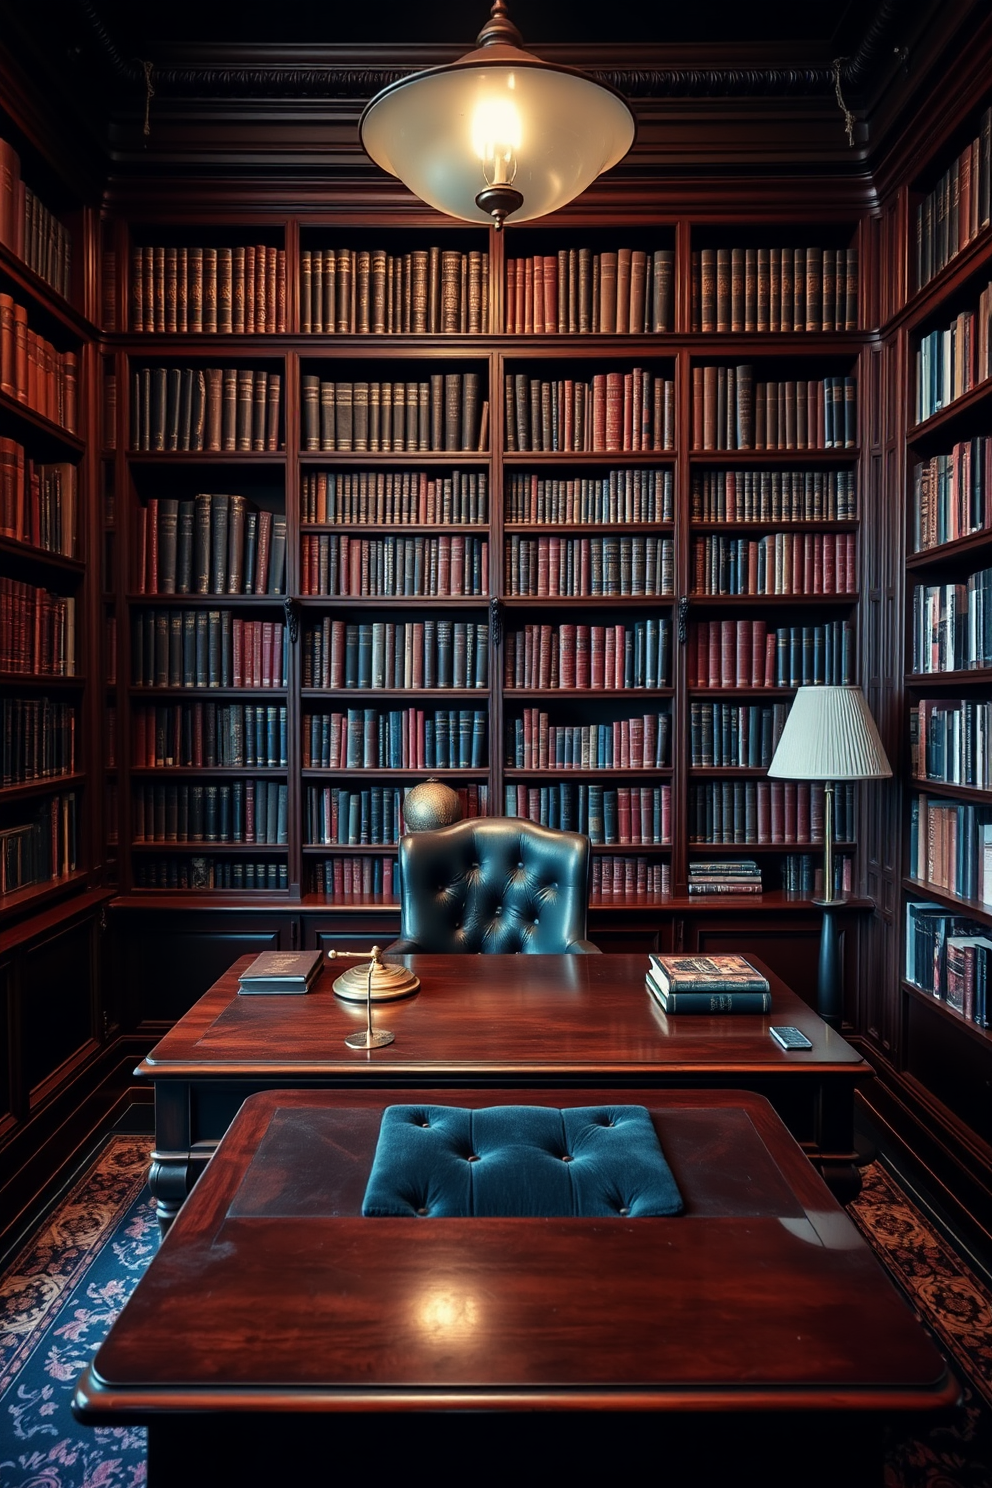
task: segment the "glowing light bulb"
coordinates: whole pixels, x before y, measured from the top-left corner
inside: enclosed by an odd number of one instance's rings
[[[506,93],[486,95],[479,99],[473,115],[471,128],[473,149],[481,162],[485,188],[476,198],[477,205],[491,213],[499,230],[504,217],[521,206],[523,198],[512,186],[517,170],[517,154],[520,148],[522,135],[521,113],[513,94],[516,83],[515,75],[511,72],[506,79]]]

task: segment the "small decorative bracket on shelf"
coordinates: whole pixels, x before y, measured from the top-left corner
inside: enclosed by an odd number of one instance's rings
[[[285,621],[289,637],[290,643],[295,645],[299,637],[299,611],[295,601],[292,597],[287,595],[284,599],[284,607]]]
[[[687,641],[687,633],[689,602],[688,596],[683,596],[679,599],[678,606],[678,640],[681,645],[685,645]]]
[[[502,607],[499,598],[493,597],[490,602],[490,630],[492,642],[496,649],[500,649],[502,642],[502,628],[503,624]]]

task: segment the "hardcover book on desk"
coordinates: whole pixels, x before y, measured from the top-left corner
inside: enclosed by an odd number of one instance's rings
[[[324,954],[319,950],[298,952],[261,952],[239,977],[239,993],[260,994],[306,993],[321,969]]]
[[[648,989],[665,1012],[706,1014],[715,1013],[769,1012],[771,1008],[770,983],[743,957],[736,954],[683,956],[670,956],[651,953],[646,982]]]

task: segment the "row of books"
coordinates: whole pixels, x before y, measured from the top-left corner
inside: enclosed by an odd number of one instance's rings
[[[0,392],[69,432],[76,432],[78,413],[78,354],[73,351],[61,351],[28,325],[28,310],[6,292],[0,292]]]
[[[912,610],[912,672],[922,674],[992,667],[992,567],[969,574],[965,582],[915,586],[913,591]]]
[[[909,728],[912,773],[916,778],[992,790],[992,702],[958,698],[932,698],[921,700],[910,707]]]
[[[301,726],[303,768],[308,769],[477,769],[487,766],[488,709],[400,709],[350,708],[345,712],[304,713]]]
[[[674,330],[674,251],[666,248],[650,251],[626,248],[596,252],[581,248],[559,250],[556,254],[509,258],[506,265],[506,333],[511,334],[642,334]]]
[[[130,418],[130,448],[137,452],[271,452],[280,449],[281,400],[282,382],[281,373],[242,366],[198,369],[158,366],[137,368],[133,373]]]
[[[261,779],[239,779],[223,783],[134,783],[132,799],[132,834],[135,842],[211,842],[282,845],[288,841],[288,787],[286,783]]]
[[[854,679],[854,629],[851,620],[828,621],[820,624],[783,626],[771,631],[764,619],[699,621],[691,623],[688,630],[687,657],[687,686],[701,688],[793,687],[812,684],[847,685]]]
[[[602,853],[592,856],[590,882],[590,904],[629,902],[635,897],[659,900],[671,895],[671,866],[668,861],[636,855]]]
[[[913,877],[966,899],[992,904],[992,807],[942,800],[918,793],[911,799],[909,861]]]
[[[982,113],[977,136],[966,145],[916,208],[916,287],[920,288],[930,281],[954,257],[988,225],[990,218],[990,177],[992,173],[992,106]]]
[[[76,673],[76,604],[74,596],[63,596],[22,581],[0,575],[0,671],[22,675],[71,676]]]
[[[510,472],[506,479],[504,517],[506,521],[563,525],[578,523],[649,523],[672,522],[674,518],[673,474],[671,470],[628,468],[600,475],[565,478],[543,477],[536,474]]]
[[[569,538],[555,536],[531,538],[513,534],[505,539],[504,576],[507,595],[540,597],[671,596],[674,590],[674,540],[670,537],[652,536],[624,538],[616,536]]]
[[[461,535],[401,537],[370,539],[335,534],[303,535],[301,542],[301,591],[304,595],[409,597],[486,595],[489,591],[488,539]]]
[[[73,558],[77,552],[77,467],[70,462],[40,463],[27,456],[22,445],[12,438],[0,435],[0,534],[32,546]]]
[[[769,705],[751,704],[709,703],[691,699],[690,704],[690,762],[692,767],[732,767],[765,768],[769,765],[781,735],[790,706],[784,702]]]
[[[669,765],[670,712],[647,713],[610,722],[577,725],[551,723],[547,713],[535,707],[524,709],[520,717],[509,720],[506,727],[507,745],[506,764],[511,767],[527,769],[661,769]]]
[[[487,622],[457,621],[442,617],[420,621],[353,622],[325,617],[319,626],[308,627],[303,633],[302,684],[304,688],[342,689],[487,688],[489,672],[489,627]]]
[[[285,594],[286,542],[286,517],[259,509],[243,495],[202,493],[191,499],[149,497],[137,508],[136,563],[137,592],[141,594]]]
[[[823,842],[824,790],[820,784],[782,780],[731,779],[690,784],[688,804],[689,840],[694,843],[733,844],[790,844]],[[841,783],[834,790],[834,838],[838,841],[856,840],[853,784]]]
[[[309,866],[309,892],[323,896],[330,903],[373,899],[378,902],[391,903],[399,896],[398,864],[394,858],[369,854],[354,856],[339,854],[333,857],[312,862]]]
[[[858,329],[858,256],[856,248],[802,247],[778,247],[767,248],[747,247],[703,248],[692,252],[692,304],[694,329],[703,333],[812,332],[852,331]]]
[[[137,768],[279,768],[288,766],[287,705],[199,702],[152,705],[137,703],[131,710],[131,761]]]
[[[936,455],[915,465],[913,473],[912,551],[919,552],[976,532],[992,529],[992,439],[987,435],[954,443],[949,453]]]
[[[78,865],[78,799],[75,791],[55,795],[41,803],[28,821],[0,828],[0,896],[35,884],[56,880],[75,871]]]
[[[852,471],[709,470],[692,472],[690,503],[690,516],[693,521],[717,522],[851,520],[857,516],[857,493],[856,474]]]
[[[259,244],[228,247],[138,246],[132,250],[130,264],[130,328],[134,332],[229,334],[285,333],[287,326],[286,250]]]
[[[505,448],[509,452],[627,452],[672,450],[675,443],[675,382],[644,368],[636,367],[629,370],[594,374],[589,380],[532,377],[523,372],[506,374],[504,384],[505,408]]]
[[[814,854],[790,854],[783,858],[781,876],[782,888],[788,893],[799,894],[805,897],[824,897],[824,863],[822,853]],[[835,854],[833,861],[834,882],[833,887],[833,897],[854,893],[853,858],[848,854]]]
[[[135,856],[132,867],[135,887],[139,889],[164,890],[187,890],[286,891],[288,887],[288,866],[285,861],[247,860],[237,856],[217,858],[199,855],[181,857],[172,855],[161,857],[140,854]]]
[[[990,375],[990,317],[992,313],[992,283],[980,293],[978,313],[971,310],[960,311],[948,327],[937,329],[923,336],[916,352],[916,422],[923,422],[964,395]]]
[[[0,242],[65,299],[69,298],[71,279],[71,233],[44,205],[22,179],[19,154],[9,142],[0,139]]]
[[[907,981],[942,1001],[982,1028],[992,1026],[992,1007],[989,1000],[988,976],[992,970],[992,939],[988,934],[988,926],[964,916],[951,913],[946,907],[926,902],[912,902],[907,905],[905,974]]]
[[[483,451],[488,448],[489,403],[482,396],[482,376],[478,371],[432,373],[428,379],[401,381],[365,380],[331,380],[309,373],[301,377],[303,449],[309,451],[374,452]]]
[[[562,783],[537,786],[507,784],[504,789],[505,815],[529,820],[554,829],[579,831],[586,834],[592,844],[613,846],[666,845],[671,844],[671,785],[613,788],[600,785]]]
[[[760,894],[762,890],[762,877],[760,868],[755,859],[728,858],[724,859],[703,859],[689,860],[687,890],[691,897],[719,895]]]
[[[714,595],[807,595],[855,593],[857,586],[855,533],[794,533],[782,530],[757,539],[739,538],[722,534],[693,538],[690,558],[693,594]]]
[[[692,447],[704,451],[745,449],[764,450],[797,450],[854,449],[857,443],[857,377],[849,376],[755,381],[753,364],[730,366],[707,364],[692,367]]]
[[[475,249],[466,253],[433,245],[403,253],[391,254],[384,249],[333,248],[300,251],[300,313],[303,334],[475,334],[489,331],[489,253]]]
[[[78,712],[75,705],[46,697],[32,698],[7,697],[2,700],[2,730],[0,734],[0,783],[4,787],[73,773],[77,767],[77,734]]]
[[[151,608],[134,610],[131,631],[131,684],[140,687],[202,688],[281,688],[287,686],[288,664],[288,634],[284,622],[245,620],[228,610],[188,609],[157,610]]]
[[[305,840],[308,845],[322,846],[335,844],[349,846],[395,844],[403,830],[402,803],[409,786],[376,786],[363,789],[307,785],[305,789],[303,823]],[[463,797],[462,816],[488,815],[488,786],[478,785]]]
[[[488,477],[485,471],[460,471],[456,469],[449,476],[419,471],[303,472],[301,497],[301,519],[303,523],[402,524],[459,523],[484,526],[488,521]]]
[[[504,685],[507,689],[576,690],[587,691],[667,688],[671,682],[671,621],[663,616],[612,625],[560,624],[527,624],[520,630],[506,632],[504,639]]]

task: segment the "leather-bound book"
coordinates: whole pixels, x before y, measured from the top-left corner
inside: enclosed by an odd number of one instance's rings
[[[216,333],[218,329],[218,249],[206,246],[202,251],[202,329],[204,333]]]
[[[268,375],[263,369],[252,373],[251,449],[257,452],[265,451],[266,446],[266,429],[267,407]]]
[[[164,298],[165,320],[164,329],[168,332],[176,333],[177,327],[178,275],[178,256],[176,247],[165,248],[164,275]]]
[[[411,331],[415,334],[425,333],[430,329],[428,320],[429,306],[429,254],[427,249],[414,249],[412,255],[412,277],[410,289],[411,303]]]
[[[353,329],[352,295],[354,264],[354,254],[352,250],[338,249],[336,255],[336,301],[334,330],[341,335],[351,333]]]
[[[598,329],[600,333],[613,334],[617,329],[618,273],[618,255],[616,251],[607,251],[599,254],[599,306]]]
[[[210,500],[210,582],[209,593],[214,594],[221,594],[227,591],[228,549],[228,541],[230,510],[230,496],[223,494],[212,494]]]

